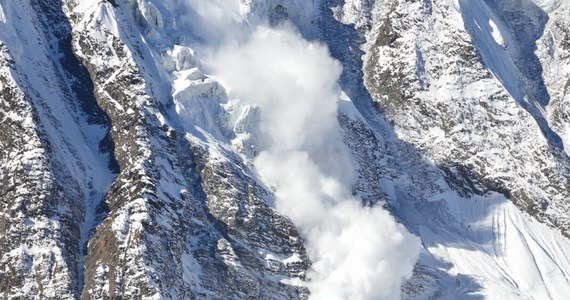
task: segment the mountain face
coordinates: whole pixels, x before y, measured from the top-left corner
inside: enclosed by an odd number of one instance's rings
[[[0,297],[34,299],[308,299],[565,299],[570,293],[570,201],[570,19],[570,2],[562,0],[271,0],[209,1],[75,0],[0,1]]]

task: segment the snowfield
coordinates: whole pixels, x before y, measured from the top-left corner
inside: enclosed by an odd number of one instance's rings
[[[570,293],[569,258],[567,254],[570,247],[570,242],[557,231],[537,221],[528,215],[520,212],[515,206],[500,195],[490,195],[484,198],[466,199],[457,198],[449,201],[450,211],[456,219],[454,224],[443,227],[435,228],[421,225],[417,227],[428,254],[446,265],[446,272],[456,277],[469,278],[469,280],[458,280],[453,284],[444,288],[442,295],[442,299],[454,299],[479,295],[486,299],[563,299]]]

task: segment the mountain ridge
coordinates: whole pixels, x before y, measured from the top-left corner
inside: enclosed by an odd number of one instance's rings
[[[301,223],[279,209],[279,194],[288,182],[273,183],[261,174],[258,158],[269,147],[258,124],[268,112],[246,97],[235,97],[239,87],[230,85],[208,65],[212,50],[225,43],[223,35],[247,41],[257,21],[278,29],[284,21],[308,44],[324,45],[342,67],[338,84],[336,145],[351,164],[354,181],[348,185],[350,193],[371,209],[387,208],[393,218],[421,239],[419,259],[408,275],[384,277],[382,283],[406,281],[386,289],[394,293],[383,298],[425,299],[538,298],[562,299],[570,290],[568,275],[570,263],[563,253],[570,248],[567,231],[568,157],[564,146],[568,143],[566,103],[568,97],[568,5],[563,1],[447,1],[358,0],[201,2],[197,1],[60,1],[33,0],[16,3],[0,1],[0,118],[0,187],[3,210],[0,216],[0,251],[2,255],[0,290],[1,297],[60,298],[232,298],[305,299],[311,296],[318,260],[314,260],[316,244]],[[335,178],[334,165],[315,158],[321,174]],[[381,290],[348,290],[353,297],[366,298]],[[331,247],[321,250],[327,255],[343,247]],[[389,247],[378,246],[375,250],[380,253]]]

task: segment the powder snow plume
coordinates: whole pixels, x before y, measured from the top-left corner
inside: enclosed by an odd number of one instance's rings
[[[352,197],[353,169],[345,147],[340,141],[337,107],[341,92],[337,82],[342,69],[340,63],[333,59],[325,46],[305,40],[292,25],[283,25],[276,28],[259,25],[241,26],[237,22],[231,31],[234,37],[217,44],[205,63],[230,90],[231,95],[258,106],[261,112],[260,137],[265,148],[254,160],[255,167],[262,178],[276,188],[276,209],[291,218],[305,238],[308,253],[313,264],[308,276],[311,299],[399,299],[402,281],[410,277],[419,253],[419,239],[412,235],[381,207],[365,207],[360,200]],[[217,10],[201,7],[204,15]],[[243,28],[239,34],[234,33],[236,28]],[[216,24],[217,29],[227,24]]]
[[[276,208],[290,217],[299,228],[307,241],[308,252],[313,264],[309,276],[310,282],[309,287],[313,299],[398,299],[403,279],[410,277],[419,251],[419,241],[400,225],[381,207],[363,207],[360,201],[351,196],[351,168],[342,146],[337,141],[339,126],[336,116],[340,92],[336,83],[341,71],[339,63],[331,58],[326,47],[306,41],[295,31],[286,27],[278,29],[259,27],[244,44],[223,47],[211,62],[216,73],[231,89],[236,96],[259,106],[262,116],[261,129],[268,139],[268,149],[260,153],[253,163],[262,177],[276,187]]]

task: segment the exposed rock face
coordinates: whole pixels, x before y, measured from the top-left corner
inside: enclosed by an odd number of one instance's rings
[[[377,4],[377,12],[368,39],[365,63],[365,81],[373,99],[392,122],[400,136],[430,158],[445,174],[448,182],[464,195],[483,194],[489,191],[501,192],[521,208],[538,217],[544,216],[554,225],[568,230],[567,210],[568,186],[568,157],[563,146],[563,141],[545,111],[551,107],[549,94],[561,93],[555,86],[549,92],[543,80],[543,68],[534,52],[538,38],[542,36],[548,16],[542,9],[529,1],[502,1],[488,5],[484,2],[470,1],[460,2],[455,6],[446,3],[388,1]],[[493,32],[475,31],[481,23],[491,24],[502,41],[493,41]],[[566,109],[551,109],[560,113]]]
[[[262,147],[256,137],[259,109],[231,100],[225,87],[205,72],[196,49],[204,37],[190,29],[191,22],[175,10],[193,11],[189,3],[129,0],[90,1],[68,0],[25,0],[0,4],[0,298],[76,299],[145,298],[152,299],[306,299],[311,293],[304,283],[311,266],[304,239],[289,218],[273,209],[274,191],[258,176],[251,161]],[[569,236],[570,185],[568,148],[570,144],[570,8],[568,2],[551,0],[502,0],[416,1],[390,0],[254,1],[239,2],[261,18],[267,18],[271,25],[292,21],[308,39],[319,39],[344,66],[339,85],[351,100],[341,102],[338,116],[343,141],[351,155],[357,179],[352,191],[366,205],[382,205],[425,242],[412,279],[402,287],[403,298],[459,298],[476,294],[489,296],[495,288],[494,277],[477,269],[463,268],[457,260],[477,260],[476,254],[447,255],[443,252],[491,253],[488,244],[501,244],[499,217],[491,209],[507,204],[496,199],[510,200],[519,210],[503,209],[531,227],[524,240],[540,237],[556,267],[537,267],[539,274],[568,274],[570,263],[560,256],[570,245],[559,233]],[[505,296],[528,293],[524,280],[516,278],[513,262],[496,262],[509,251],[497,251],[482,263],[505,272]],[[556,298],[555,287],[542,283],[552,299]],[[489,232],[476,229],[493,223]]]
[[[76,51],[89,70],[95,84],[95,94],[101,106],[113,120],[112,136],[116,146],[115,154],[121,170],[105,199],[109,212],[90,240],[85,267],[85,285],[82,298],[115,297],[119,295],[129,297],[203,298],[256,297],[260,295],[281,295],[286,298],[297,297],[306,294],[305,288],[282,285],[271,278],[302,277],[308,263],[301,240],[290,221],[279,215],[262,200],[266,193],[250,176],[248,169],[235,154],[225,153],[230,160],[218,158],[210,153],[215,146],[201,144],[186,135],[182,126],[170,118],[172,98],[161,91],[161,80],[145,61],[154,50],[144,43],[140,33],[147,30],[141,6],[135,2],[123,3],[116,7],[110,3],[93,6],[91,10],[75,13],[73,4],[69,6],[72,22],[77,22],[74,41]],[[282,258],[298,257],[285,263]]]
[[[86,10],[72,2],[52,4],[41,0],[1,6],[7,22],[1,26],[9,29],[2,35],[2,205],[5,212],[2,217],[2,297],[77,298],[93,299],[127,297],[203,298],[256,297],[260,295],[281,295],[286,298],[302,297],[307,294],[306,288],[281,284],[279,278],[303,278],[308,264],[302,240],[289,220],[276,212],[264,202],[267,194],[244,170],[250,170],[233,153],[231,161],[221,161],[210,155],[207,146],[196,144],[189,140],[176,120],[169,120],[169,101],[158,90],[155,75],[142,61],[149,53],[142,41],[129,3],[94,3]],[[23,36],[18,28],[27,22],[35,26]]]
[[[33,1],[14,4],[2,4],[1,80],[2,130],[1,155],[2,180],[1,187],[2,223],[0,237],[2,245],[2,297],[28,297],[32,295],[41,298],[72,298],[78,296],[79,272],[78,264],[82,256],[80,249],[84,222],[88,217],[87,206],[96,201],[100,201],[101,185],[111,180],[113,175],[109,167],[113,165],[112,141],[107,142],[107,149],[99,149],[109,127],[109,120],[96,104],[90,90],[92,86],[87,73],[73,54],[71,48],[71,28],[66,17],[58,7],[44,1]]]

